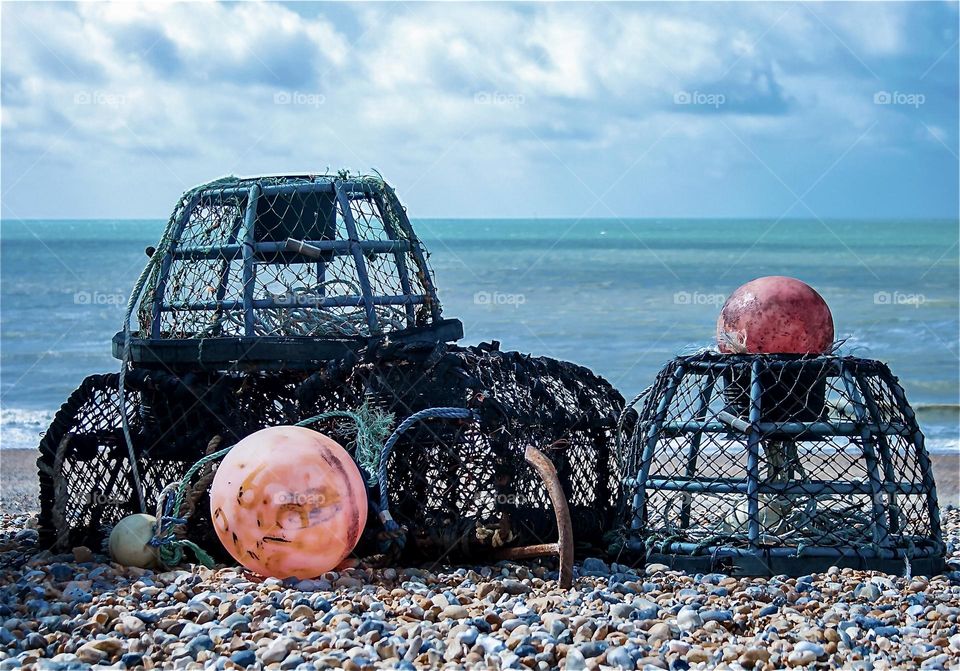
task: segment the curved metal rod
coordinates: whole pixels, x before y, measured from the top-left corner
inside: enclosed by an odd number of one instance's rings
[[[542,479],[554,509],[558,530],[558,542],[556,543],[507,548],[496,554],[497,558],[506,560],[525,559],[544,556],[557,555],[560,561],[559,586],[564,590],[572,587],[574,552],[573,533],[569,508],[554,465],[544,453],[532,446],[527,446],[524,457]]]

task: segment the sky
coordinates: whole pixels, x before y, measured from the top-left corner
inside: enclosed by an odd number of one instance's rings
[[[440,4],[403,2],[387,4],[92,4],[4,3],[2,7],[2,138],[2,218],[164,218],[180,192],[198,183],[228,174],[378,170],[394,186],[413,217],[544,217],[957,218],[958,205],[958,3]]]

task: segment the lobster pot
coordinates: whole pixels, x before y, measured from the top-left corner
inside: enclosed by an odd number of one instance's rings
[[[165,484],[181,478],[204,453],[229,445],[266,426],[289,424],[332,410],[356,410],[366,403],[393,415],[394,428],[417,411],[437,407],[470,408],[472,420],[425,420],[401,435],[387,461],[388,500],[393,518],[407,528],[403,559],[419,560],[487,558],[500,549],[557,540],[554,514],[541,480],[522,457],[527,444],[540,448],[552,460],[569,503],[577,541],[597,548],[614,521],[620,476],[614,457],[614,434],[624,399],[604,380],[575,364],[499,351],[495,343],[467,348],[441,343],[430,347],[398,343],[354,357],[332,360],[309,369],[245,372],[196,371],[182,375],[136,367],[126,375],[126,411],[146,498],[152,504]],[[138,509],[122,428],[116,374],[89,376],[58,413],[41,444],[41,531],[48,542],[64,547],[101,544],[108,527]],[[186,499],[193,508],[187,534],[215,554],[221,549],[210,524],[206,490],[210,471],[200,470]],[[353,450],[354,430],[340,419],[310,425]],[[378,523],[374,509],[358,552],[361,556],[378,552]],[[371,501],[379,501],[378,487],[371,485]]]
[[[804,574],[833,565],[901,572],[909,565],[913,573],[941,572],[945,553],[933,474],[921,431],[900,385],[884,363],[851,357],[704,353],[676,358],[661,371],[642,407],[627,450],[624,528],[626,550],[640,557],[693,571],[719,571],[749,575]]]
[[[250,369],[283,368],[342,357],[389,336],[393,341],[418,342],[454,341],[462,337],[462,325],[456,320],[444,320],[425,252],[392,188],[377,176],[296,175],[222,179],[193,188],[178,200],[164,234],[152,253],[130,341],[122,331],[113,340],[114,355],[132,363],[182,369],[226,369],[240,362]]]
[[[209,451],[235,443],[241,438],[263,427],[295,422],[299,418],[296,392],[305,375],[301,372],[236,373],[230,374],[203,372],[179,377],[163,371],[134,369],[127,373],[125,410],[145,499],[152,506],[165,485],[182,479],[191,466]],[[40,441],[38,461],[41,505],[40,530],[44,542],[65,550],[78,545],[98,547],[120,519],[140,510],[128,450],[124,439],[119,391],[119,374],[89,375],[64,403]],[[217,549],[204,491],[193,499],[192,531]],[[342,406],[341,387],[330,387],[326,402],[332,406]]]
[[[604,533],[612,526],[621,477],[615,459],[616,421],[625,401],[610,384],[584,367],[552,359],[498,351],[496,344],[469,348],[448,347],[442,352],[413,352],[379,362],[360,372],[367,390],[397,417],[408,415],[423,407],[462,406],[474,410],[475,420],[456,422],[433,421],[420,424],[401,437],[388,461],[390,509],[394,518],[409,529],[408,552],[410,557],[485,558],[499,548],[557,541],[556,518],[541,479],[523,457],[527,445],[541,449],[554,464],[570,509],[575,540],[582,547],[602,547]]]

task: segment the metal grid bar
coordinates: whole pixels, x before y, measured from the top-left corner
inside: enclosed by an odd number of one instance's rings
[[[776,434],[807,438],[838,435],[845,436],[859,436],[863,427],[860,423],[843,421],[831,422],[758,422],[755,428],[762,435]],[[719,421],[692,421],[666,423],[661,430],[665,436],[673,436],[684,435],[691,432],[716,433],[729,433],[732,427],[730,423]],[[875,425],[871,424],[869,428],[872,434],[913,437],[909,427],[900,423],[885,422]]]
[[[760,362],[755,360],[751,366],[750,406],[749,415],[750,428],[748,434],[747,476],[748,534],[750,546],[756,548],[759,543],[760,532],[759,511],[759,444],[761,435],[757,427],[761,414],[761,404],[762,390],[760,376]]]
[[[281,252],[305,252],[309,248],[334,255],[353,255],[353,244],[348,240],[294,241],[295,245],[291,246],[289,240],[284,242],[262,242],[253,244],[253,249],[256,255],[274,254]],[[244,244],[228,244],[220,246],[210,246],[178,249],[171,255],[178,260],[207,260],[234,259],[243,255]],[[408,241],[357,241],[364,253],[396,253],[409,251],[411,247]],[[297,247],[301,242],[303,246],[303,251]]]
[[[366,259],[360,244],[356,224],[353,217],[349,202],[340,186],[335,184],[336,195],[351,246],[351,250],[356,267],[358,279],[363,295],[367,297],[372,296],[371,286],[366,264]],[[373,304],[369,301],[365,301],[364,304],[370,335],[376,335],[380,333],[377,315]]]
[[[161,308],[172,262],[172,256],[168,254],[163,258],[154,293],[152,310],[151,329],[151,338],[161,338]],[[169,243],[171,252],[175,250],[185,227],[200,197],[200,194],[194,194],[187,205],[182,211],[172,233],[172,237]],[[156,253],[161,253],[159,249]]]
[[[253,310],[255,279],[254,253],[256,216],[257,206],[260,195],[261,186],[257,183],[250,187],[242,232],[242,237],[244,241],[242,254],[243,260],[243,289],[244,331],[246,336],[253,336],[255,320]]]
[[[645,439],[645,444],[640,473],[637,479],[641,485],[638,489],[634,499],[635,521],[638,524],[646,518],[646,503],[645,498],[646,492],[642,484],[647,481],[658,437],[654,428],[657,424],[662,423],[668,408],[676,392],[685,370],[681,363],[671,377],[666,390],[658,405],[654,421]]]
[[[930,519],[931,532],[938,539],[942,537],[941,521],[935,482],[934,482],[932,466],[924,445],[924,437],[917,424],[914,411],[907,401],[904,392],[895,378],[890,387],[899,407],[906,417],[917,429],[913,435],[913,443],[916,453],[916,457],[920,465],[924,484],[928,489],[927,508]]]
[[[253,299],[251,304],[254,309],[276,308],[287,309],[306,307],[353,307],[367,304],[374,305],[414,305],[427,303],[429,299],[423,295],[417,295],[407,296],[397,295],[395,296],[373,296],[368,299],[362,296],[299,297],[294,301],[279,301],[272,299]],[[174,303],[168,303],[160,309],[165,312],[186,311],[225,310],[246,309],[247,301],[202,301],[204,302]]]
[[[854,376],[857,385],[862,391],[862,399],[868,411],[871,424],[880,424],[883,419],[869,385],[861,372],[855,371]],[[892,454],[888,438],[882,431],[876,434],[884,476],[884,485],[897,480],[892,459]],[[888,492],[888,528],[890,532],[895,533],[899,532],[900,522],[898,512],[899,508],[896,492]]]
[[[394,256],[402,289],[405,294],[412,293],[405,253],[410,251],[411,245],[408,241],[403,240],[403,249],[394,248]],[[377,193],[373,198],[386,233],[391,240],[401,242],[398,231],[394,230],[393,223],[386,214],[382,197]],[[406,310],[408,326],[415,326],[415,315],[412,305],[407,305]]]
[[[423,275],[421,282],[426,289],[431,300],[430,305],[431,316],[435,319],[441,319],[440,305],[434,285],[421,243],[413,229],[406,214],[391,188],[385,189],[386,205],[395,213],[399,225],[406,234],[412,245],[411,252]]]
[[[867,465],[873,508],[872,531],[874,543],[881,545],[886,543],[888,535],[884,512],[884,503],[882,491],[882,482],[879,472],[879,465],[874,445],[874,439],[869,429],[869,419],[855,380],[848,370],[844,368],[842,376],[843,382],[852,401],[857,419],[862,428],[861,433],[862,448]]]

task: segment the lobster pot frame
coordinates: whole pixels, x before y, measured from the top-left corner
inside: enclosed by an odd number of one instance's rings
[[[463,335],[459,320],[444,320],[425,252],[392,188],[378,176],[350,175],[345,172],[334,175],[295,175],[221,179],[191,189],[179,199],[143,278],[143,291],[129,343],[123,331],[113,338],[114,355],[129,362],[176,367],[224,369],[239,360],[251,369],[309,367],[311,361],[339,358],[388,336],[394,341],[419,342],[455,341]]]
[[[422,420],[400,435],[387,461],[390,513],[407,531],[403,560],[478,559],[492,556],[501,549],[557,540],[557,529],[550,501],[538,476],[523,457],[527,444],[540,448],[552,461],[569,504],[578,542],[596,547],[614,522],[620,477],[613,448],[617,421],[624,399],[605,381],[584,368],[560,361],[500,351],[495,343],[467,348],[442,343],[429,347],[399,344],[366,352],[366,356],[332,360],[311,370],[236,372],[195,371],[181,375],[137,366],[128,372],[126,411],[147,500],[152,502],[167,483],[181,478],[206,451],[231,444],[262,427],[293,423],[330,410],[355,410],[365,404],[393,414],[395,425],[420,410],[440,406],[470,408],[473,420]],[[41,442],[41,528],[46,542],[64,546],[101,543],[107,528],[137,509],[122,427],[116,375],[89,376],[61,409]],[[219,550],[204,491],[197,491],[187,533],[209,550]],[[328,420],[311,426],[353,449],[353,431],[344,421]],[[373,513],[358,551],[361,556],[378,553],[379,523]],[[379,490],[371,486],[371,501],[378,500]]]
[[[880,362],[850,357],[779,355],[727,355],[704,353],[675,359],[660,372],[643,405],[625,457],[625,546],[632,554],[693,571],[723,571],[748,575],[803,574],[834,565],[902,572],[908,564],[913,572],[929,574],[942,571],[945,550],[931,465],[916,419],[895,376]]]

